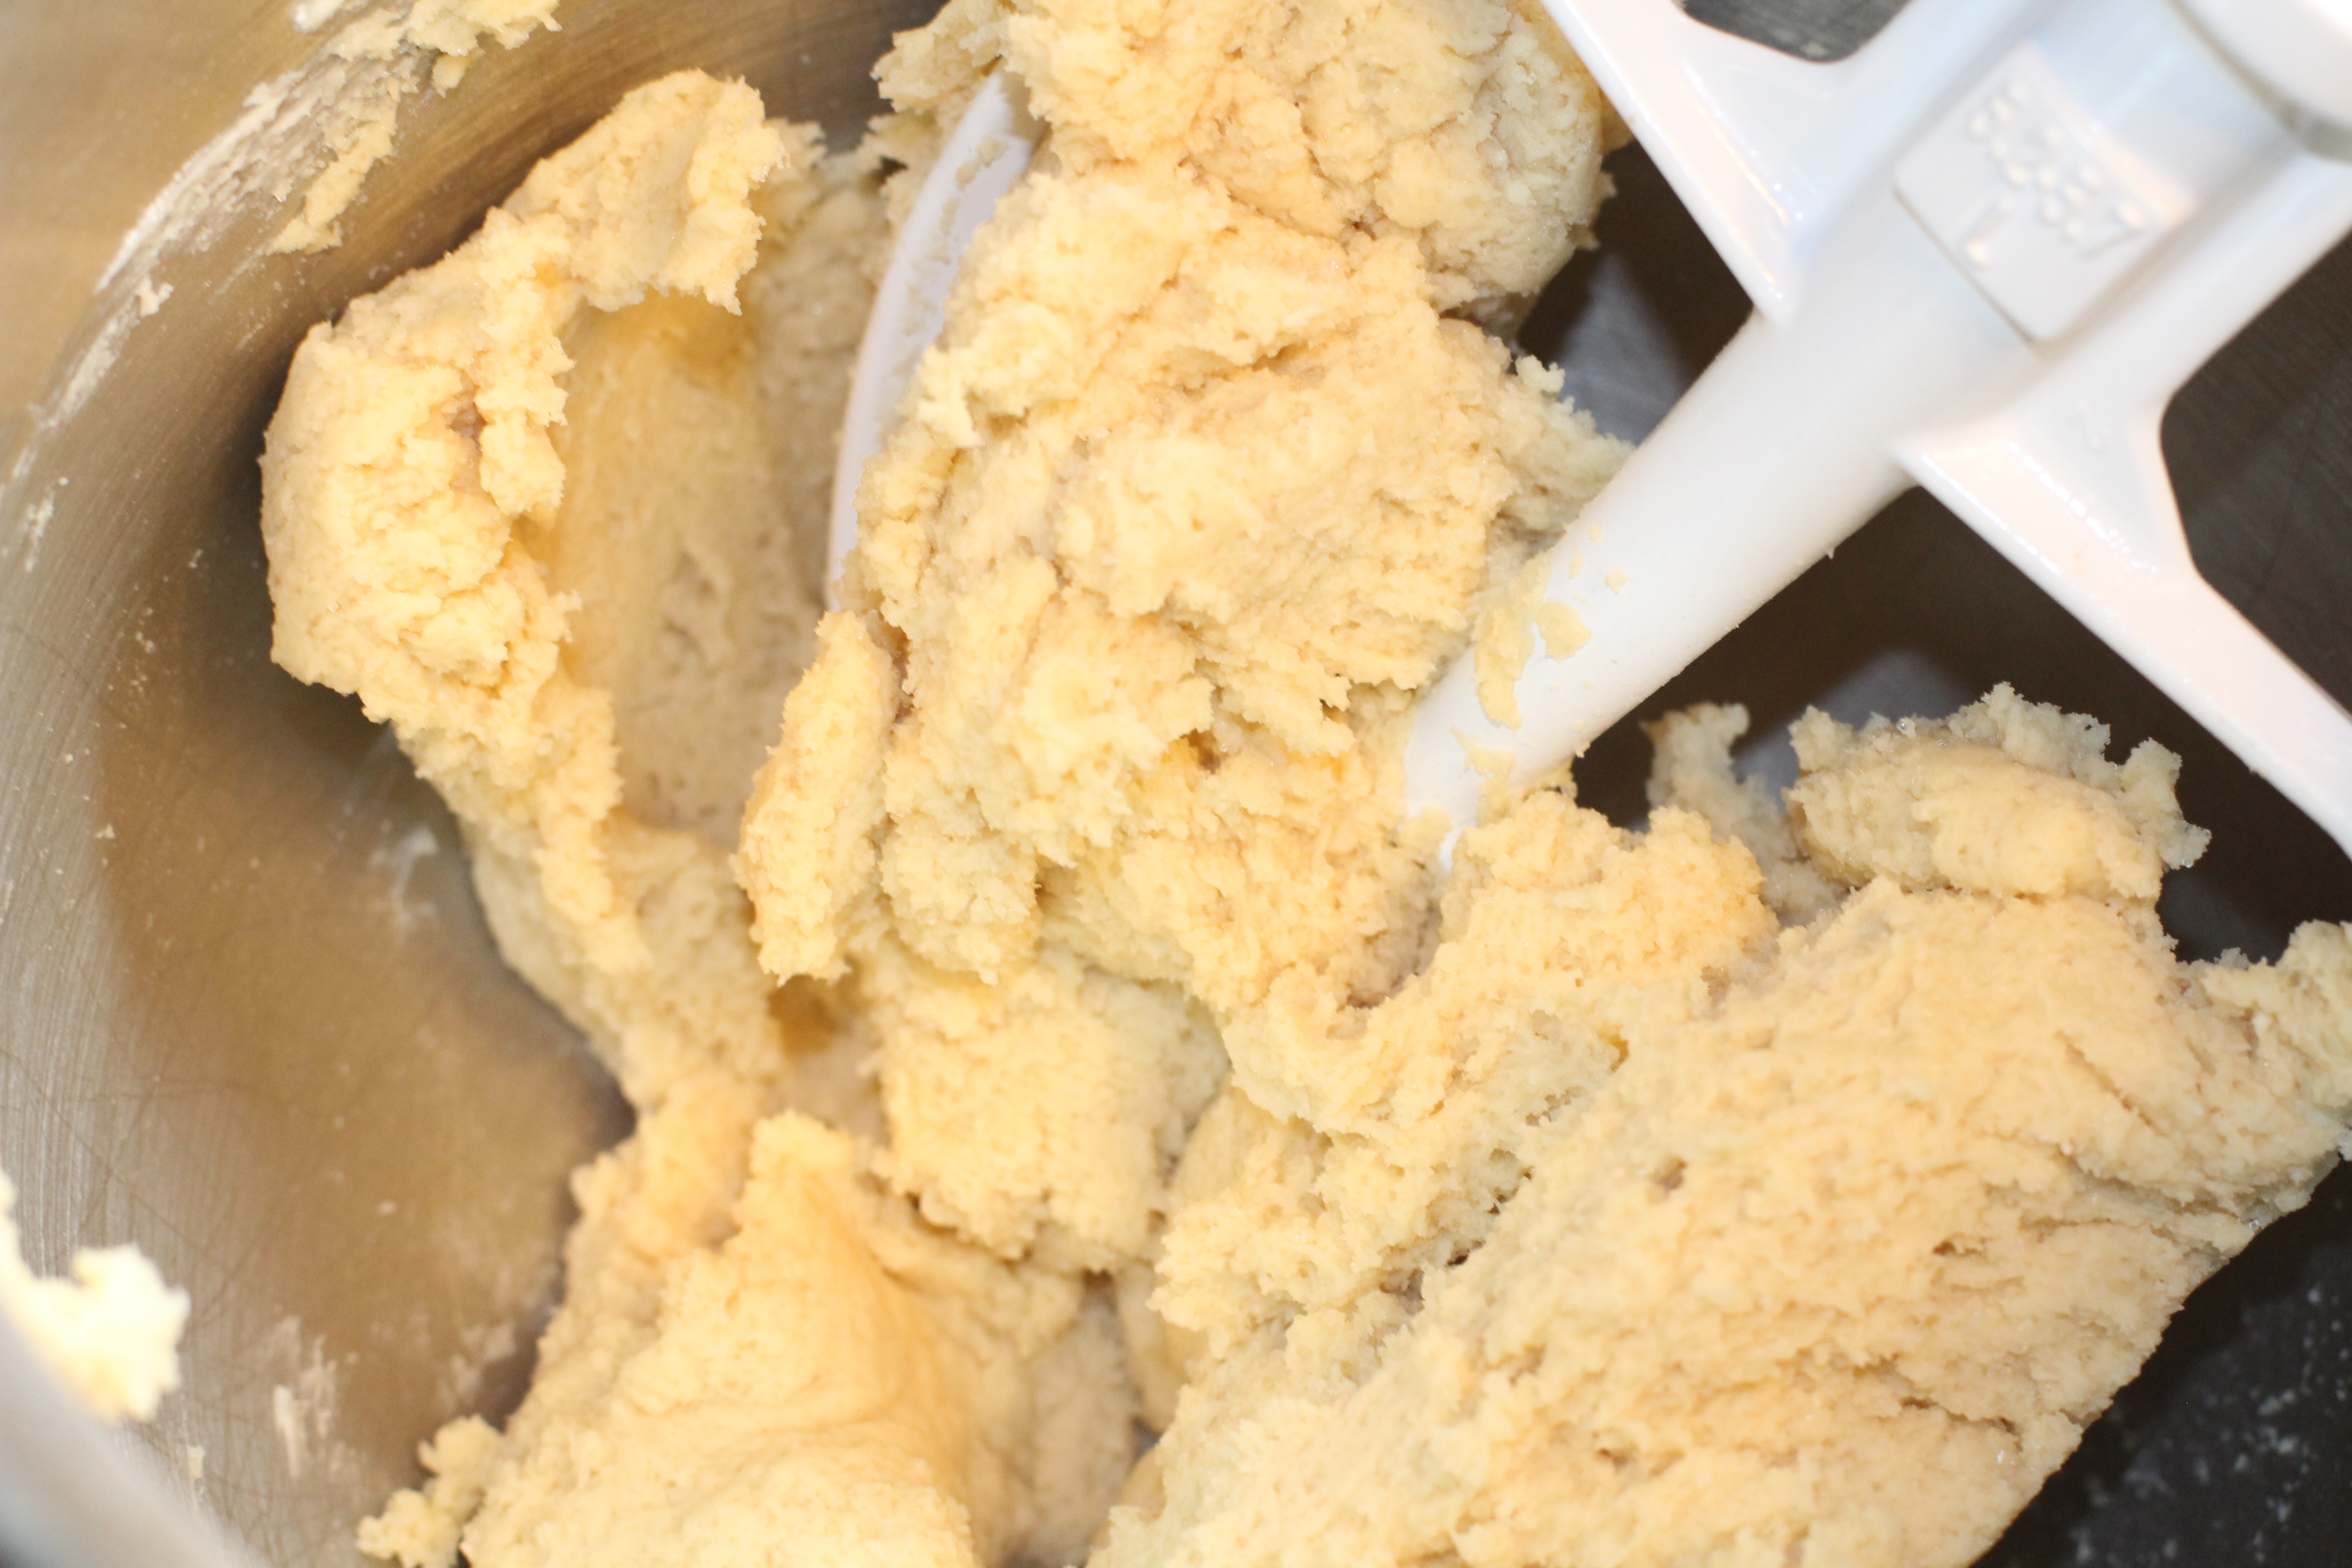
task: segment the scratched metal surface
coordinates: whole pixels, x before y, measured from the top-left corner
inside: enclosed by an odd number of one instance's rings
[[[107,1436],[60,1405],[0,1337],[0,1561],[65,1568],[216,1561],[155,1498],[199,1496],[206,1517],[263,1563],[352,1563],[351,1522],[413,1473],[413,1445],[445,1415],[516,1396],[566,1216],[562,1172],[623,1129],[620,1108],[565,1029],[489,953],[446,817],[350,703],[299,687],[268,666],[253,458],[290,347],[306,324],[457,238],[488,203],[636,79],[688,62],[747,74],[782,111],[851,126],[871,103],[865,71],[887,27],[926,9],[781,0],[685,6],[568,0],[562,34],[485,62],[461,93],[411,114],[398,161],[361,202],[344,248],[308,261],[255,260],[266,220],[254,213],[206,254],[168,260],[169,307],[131,332],[100,396],[63,430],[39,431],[39,405],[96,329],[89,289],[124,230],[175,167],[235,115],[247,89],[303,58],[284,0],[165,0],[138,7],[0,2],[0,1165],[17,1176],[35,1262],[54,1269],[73,1246],[137,1239],[195,1296],[184,1390],[152,1433]],[[2188,809],[2221,835],[2208,862],[2176,880],[2164,912],[2188,950],[2273,952],[2295,920],[2352,915],[2352,867],[2302,818],[1941,510],[1916,497],[1898,504],[1711,653],[1656,701],[1740,699],[1757,716],[1756,766],[1788,766],[1772,736],[1809,701],[1843,713],[1946,708],[2003,679],[2182,751]],[[2352,1189],[2341,1175],[2194,1300],[2154,1364],[1990,1561],[2009,1568],[2209,1560],[2336,1564],[2352,1533]],[[2200,562],[2247,611],[2341,694],[2352,676],[2352,255],[2336,255],[2180,397],[2166,434]],[[1624,153],[1603,239],[1539,304],[1527,341],[1570,356],[1572,388],[1611,426],[1638,436],[1738,324],[1745,304],[1639,153]],[[1693,13],[1793,52],[1833,58],[1893,11],[1892,0],[1691,0]],[[1597,746],[1581,774],[1587,797],[1625,818],[1640,815],[1640,740],[1625,726]]]

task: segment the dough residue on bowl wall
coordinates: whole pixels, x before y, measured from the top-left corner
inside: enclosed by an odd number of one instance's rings
[[[134,1245],[76,1250],[69,1279],[37,1276],[26,1260],[15,1215],[16,1187],[0,1173],[0,1311],[61,1382],[93,1412],[108,1420],[152,1420],[162,1398],[180,1386],[178,1343],[191,1308],[186,1291],[167,1286],[154,1264]]]
[[[415,0],[407,5],[373,12],[345,24],[329,40],[323,53],[348,67],[315,101],[321,142],[330,157],[303,187],[299,209],[284,226],[270,247],[280,253],[313,252],[341,244],[341,219],[376,165],[391,153],[400,110],[427,83],[445,93],[458,86],[486,39],[513,49],[541,28],[554,29],[557,0]],[[289,18],[305,32],[329,20],[299,5]]]
[[[2352,942],[2313,925],[2275,966],[2179,964],[2153,914],[2161,875],[2199,851],[2159,747],[2109,763],[2104,729],[2000,689],[1949,720],[1852,731],[1808,718],[1786,805],[1733,777],[1731,709],[1667,721],[1648,829],[1627,833],[1578,805],[1568,775],[1496,801],[1438,878],[1435,824],[1400,824],[1401,751],[1413,695],[1476,638],[1498,667],[1528,658],[1526,572],[1622,458],[1505,338],[1524,303],[1589,232],[1616,125],[1594,86],[1533,8],[1420,0],[1315,0],[1159,12],[958,0],[881,67],[897,113],[847,153],[695,72],[650,83],[546,164],[457,251],[312,331],[293,368],[263,466],[278,659],[383,719],[457,814],[501,951],[589,1036],[639,1112],[632,1138],[577,1173],[565,1294],[519,1411],[445,1427],[362,1544],[419,1568],[752,1560],[1171,1563],[1966,1563],[1989,1543],[2135,1368],[2187,1291],[2331,1166],[2352,1100]],[[818,616],[824,506],[845,372],[896,205],[989,69],[1013,71],[1051,132],[1035,166],[974,245],[898,429],[866,477],[840,612]]]

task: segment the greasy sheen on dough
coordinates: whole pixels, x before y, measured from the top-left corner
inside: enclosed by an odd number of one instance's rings
[[[1701,709],[1660,724],[1651,821],[1632,832],[1580,805],[1568,775],[1492,799],[1440,875],[1432,823],[1400,823],[1402,742],[1415,692],[1473,644],[1498,673],[1526,660],[1530,566],[1622,457],[1495,335],[1590,227],[1614,121],[1535,9],[1464,0],[957,0],[880,68],[896,107],[858,153],[823,158],[812,130],[765,125],[749,90],[688,73],[650,85],[542,169],[461,249],[311,335],[269,437],[265,508],[280,661],[384,717],[465,823],[501,947],[597,1041],[640,1113],[632,1137],[578,1173],[564,1294],[519,1411],[446,1426],[361,1542],[415,1568],[815,1563],[1958,1568],[1986,1546],[2137,1366],[2185,1293],[2330,1168],[2352,1115],[2352,937],[2307,926],[2278,964],[2180,964],[2153,914],[2162,875],[2200,850],[2159,747],[2110,763],[2105,729],[2000,689],[1947,720],[1797,726],[1801,778],[1783,801],[1731,771],[1742,711]],[[1050,129],[1033,172],[977,239],[888,445],[866,474],[839,613],[814,616],[824,479],[846,354],[887,226],[957,109],[989,68],[1009,70]]]

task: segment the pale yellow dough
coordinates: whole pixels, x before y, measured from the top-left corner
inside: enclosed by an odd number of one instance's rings
[[[79,1249],[72,1258],[70,1279],[36,1275],[26,1260],[15,1215],[16,1188],[5,1173],[0,1173],[0,1316],[4,1316],[63,1384],[94,1413],[108,1419],[152,1420],[163,1397],[181,1385],[177,1344],[191,1308],[186,1291],[167,1286],[156,1267],[135,1245]]]
[[[1623,455],[1495,335],[1589,230],[1615,121],[1537,12],[1475,0],[957,1],[881,68],[898,110],[853,156],[763,120],[750,91],[688,73],[647,86],[541,171],[461,249],[311,334],[270,435],[264,501],[280,661],[385,718],[463,820],[502,949],[591,1036],[641,1113],[633,1137],[579,1173],[565,1294],[519,1411],[445,1428],[362,1544],[410,1564],[984,1563],[1963,1564],[1985,1546],[2137,1365],[2185,1292],[2330,1167],[2352,1105],[2352,940],[2310,926],[2277,966],[2179,965],[2152,912],[2162,873],[2200,850],[2156,747],[2109,764],[2100,728],[2000,691],[1947,721],[1850,731],[1809,716],[1787,804],[1731,774],[1737,710],[1701,710],[1662,726],[1651,826],[1629,834],[1577,805],[1568,778],[1493,802],[1439,888],[1435,823],[1401,823],[1401,744],[1413,694],[1472,644],[1493,710],[1535,648],[1572,657],[1581,626],[1531,616],[1551,541]],[[990,68],[1012,71],[1052,129],[1036,167],[975,244],[895,435],[866,476],[840,612],[816,618],[816,545],[845,363],[888,224],[956,109]]]
[[[326,82],[333,90],[320,112],[320,143],[329,159],[309,179],[297,211],[283,225],[270,248],[287,254],[331,248],[342,241],[341,220],[373,170],[392,151],[401,110],[427,82],[444,93],[458,86],[488,38],[510,50],[541,29],[556,30],[555,0],[411,0],[407,5],[373,10],[339,27],[321,53],[344,64],[327,68]]]

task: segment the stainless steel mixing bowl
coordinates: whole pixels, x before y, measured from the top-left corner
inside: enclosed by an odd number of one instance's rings
[[[268,191],[228,192],[204,213],[202,242],[163,248],[149,281],[170,298],[141,317],[131,274],[100,280],[142,212],[262,84],[300,69],[322,37],[291,26],[292,0],[152,0],[137,6],[0,0],[0,1169],[16,1175],[33,1261],[56,1271],[74,1247],[136,1239],[194,1299],[182,1390],[150,1429],[108,1435],[74,1411],[0,1332],[0,1562],[52,1565],[352,1563],[352,1523],[415,1474],[415,1444],[450,1415],[511,1408],[553,1289],[567,1168],[625,1130],[625,1111],[562,1024],[497,962],[470,897],[450,821],[353,704],[298,685],[269,666],[255,457],[291,349],[307,325],[457,239],[527,169],[641,79],[686,64],[748,77],[776,111],[850,133],[875,106],[866,70],[892,28],[921,20],[928,0],[564,0],[561,33],[483,59],[457,92],[412,103],[396,156],[368,183],[338,250],[299,259],[261,254],[283,215]],[[1811,700],[1843,713],[1946,707],[2002,679],[2183,752],[2188,809],[2219,835],[2208,863],[2176,879],[2165,912],[2190,952],[2275,952],[2294,920],[2352,915],[2352,869],[2326,839],[1949,518],[1916,499],[1897,505],[1660,697],[1747,700],[1767,737]],[[2012,1564],[2223,1560],[2339,1563],[2352,1521],[2352,1190],[2340,1176],[2193,1302],[2164,1352],[1991,1560]],[[2341,696],[2352,680],[2352,255],[2339,253],[2211,366],[2179,400],[2167,438],[2207,570]],[[1529,345],[1570,353],[1575,390],[1618,430],[1638,435],[1739,321],[1745,303],[1639,155],[1625,156],[1600,253],[1580,258],[1530,319]],[[1693,0],[1694,10],[1790,48],[1833,54],[1893,7],[1888,0]],[[1629,727],[1601,742],[1582,771],[1587,799],[1638,817],[1641,743]]]

